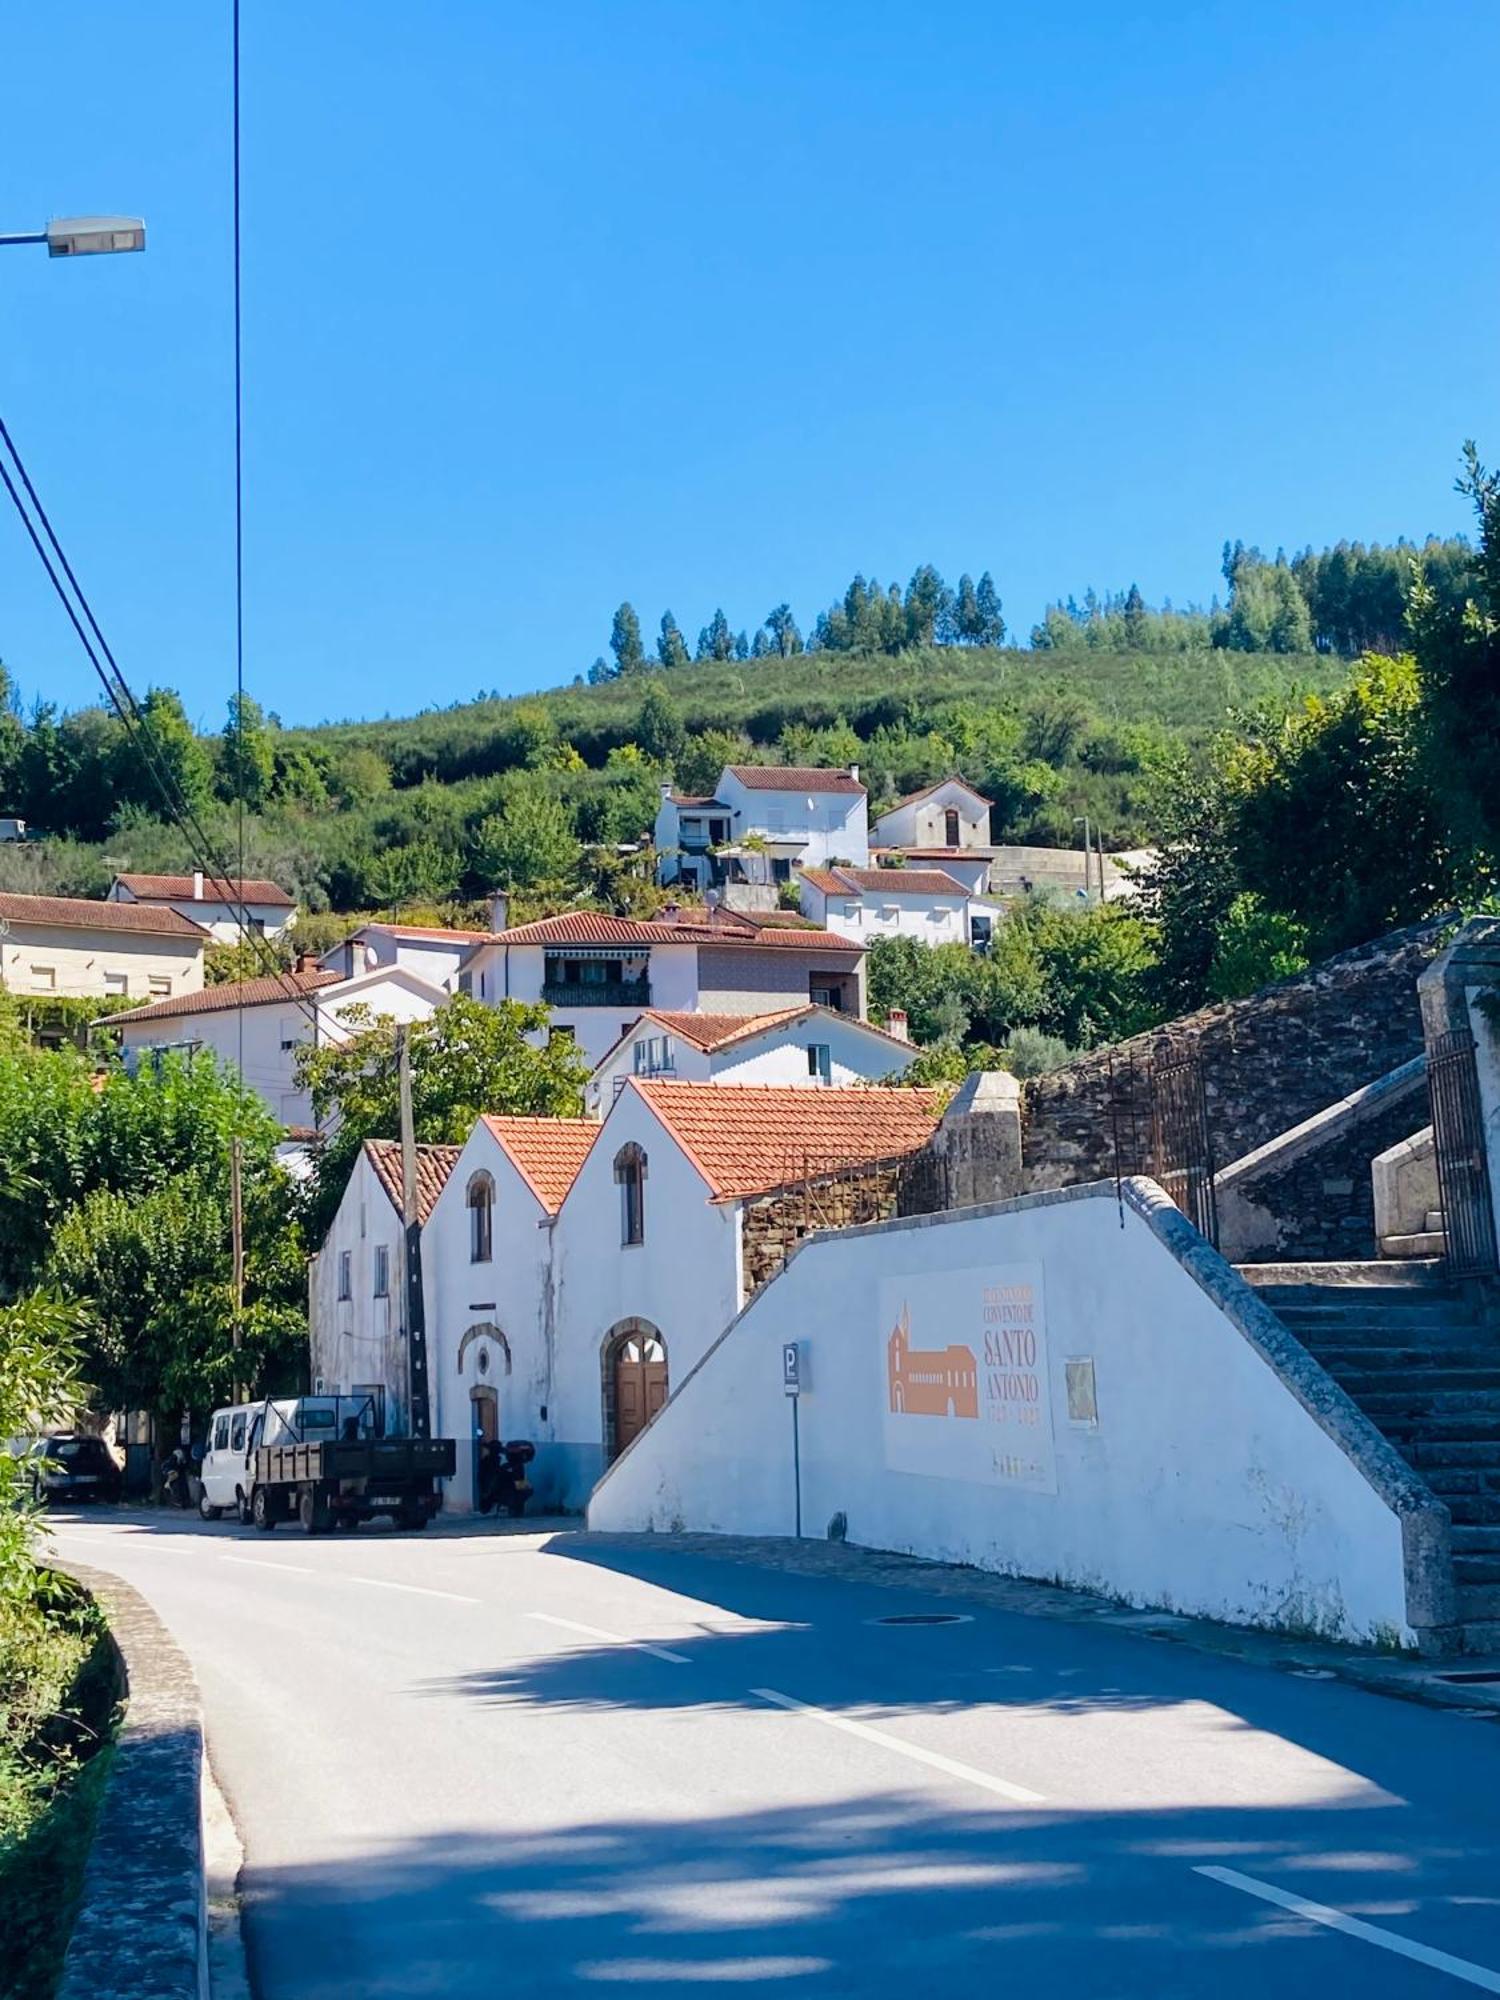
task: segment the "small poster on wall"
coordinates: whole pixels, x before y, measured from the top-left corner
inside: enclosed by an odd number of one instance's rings
[[[890,1470],[1047,1493],[1058,1491],[1041,1264],[1025,1263],[885,1278],[880,1285],[885,1461]]]

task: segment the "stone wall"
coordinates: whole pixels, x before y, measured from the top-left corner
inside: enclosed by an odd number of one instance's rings
[[[775,1274],[808,1235],[938,1210],[948,1206],[946,1164],[929,1149],[894,1160],[860,1163],[746,1199],[741,1210],[743,1288],[746,1300]]]
[[[1457,919],[1449,913],[1359,947],[1237,1002],[1204,1008],[1151,1033],[1097,1052],[1026,1084],[1023,1101],[1023,1186],[1036,1191],[1114,1175],[1117,1167],[1116,1126],[1124,1170],[1154,1171],[1146,1074],[1152,1060],[1195,1053],[1201,1058],[1214,1158],[1219,1165],[1236,1161],[1329,1105],[1407,1063],[1424,1050],[1416,981]]]
[[[1346,1099],[1219,1173],[1217,1191],[1221,1251],[1236,1262],[1360,1260],[1379,1256],[1373,1165],[1375,1158],[1411,1135],[1427,1116],[1425,1063],[1419,1059]]]

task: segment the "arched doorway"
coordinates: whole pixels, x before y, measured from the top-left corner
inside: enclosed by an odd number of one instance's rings
[[[606,1337],[603,1349],[604,1443],[607,1463],[619,1455],[660,1411],[668,1396],[668,1367],[666,1346],[659,1329],[646,1320],[632,1319],[619,1323]]]
[[[469,1447],[467,1465],[460,1454],[459,1509],[475,1506],[480,1484],[479,1474],[482,1446],[501,1437],[501,1383],[511,1375],[511,1355],[505,1333],[492,1322],[480,1322],[468,1328],[458,1345],[456,1373],[468,1391]]]

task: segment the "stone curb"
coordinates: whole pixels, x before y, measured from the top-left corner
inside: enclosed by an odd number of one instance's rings
[[[207,2000],[207,1924],[202,1817],[204,1757],[201,1702],[190,1664],[160,1620],[137,1592],[118,1578],[86,1565],[56,1564],[89,1591],[104,1612],[126,1681],[127,1705],[86,1869],[82,1896],[56,2000]]]
[[[1096,1624],[1132,1637],[1183,1645],[1194,1650],[1308,1678],[1338,1680],[1383,1695],[1486,1720],[1500,1720],[1500,1660],[1467,1656],[1437,1663],[1410,1653],[1376,1652],[1313,1639],[1301,1639],[1267,1628],[1239,1627],[1161,1610],[1138,1609],[1098,1593],[844,1543],[695,1533],[622,1533],[580,1530],[569,1533],[585,1556],[589,1549],[674,1552],[936,1596],[964,1599],[1017,1615],[1078,1624]],[[1494,1672],[1495,1682],[1450,1683],[1442,1680],[1444,1671]]]

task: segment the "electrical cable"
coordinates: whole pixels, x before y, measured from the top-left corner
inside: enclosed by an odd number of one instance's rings
[[[236,899],[227,866],[164,762],[150,721],[129,687],[75,574],[5,422],[0,417],[0,443],[10,457],[77,602],[76,609],[1,454],[0,478],[56,593],[133,748],[160,791],[171,823],[186,837],[194,861],[203,868],[234,913],[243,938],[259,956],[290,1001],[297,1005],[316,1030],[320,1017],[252,921],[242,897]],[[88,636],[91,629],[99,651]]]

